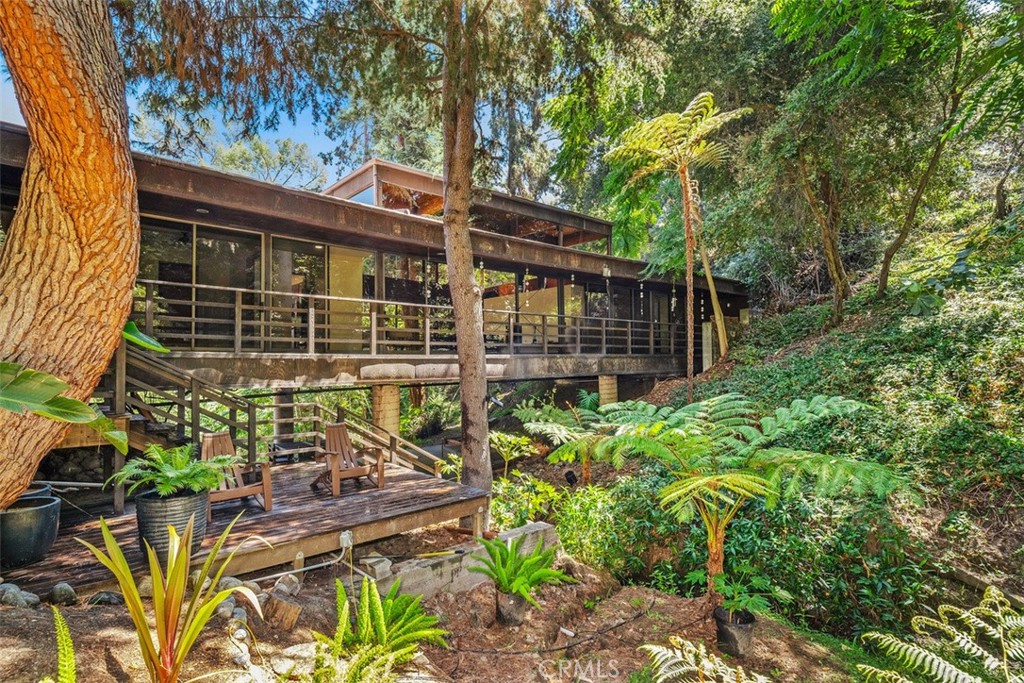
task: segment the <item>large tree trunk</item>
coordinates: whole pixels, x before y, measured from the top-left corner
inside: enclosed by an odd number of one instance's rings
[[[118,343],[129,308],[138,264],[139,232],[135,175],[130,154],[123,71],[105,1],[64,2],[57,0],[6,0],[0,12],[0,43],[31,139],[18,205],[0,257],[0,358],[53,374],[71,385],[67,395],[84,400],[91,394]],[[68,426],[42,418],[0,411],[0,508],[6,507],[28,486],[43,456],[61,440]]]
[[[687,377],[687,403],[693,403],[694,353],[694,307],[695,303],[693,270],[694,264],[695,239],[693,225],[691,187],[688,168],[684,166],[679,169],[679,174],[683,204],[683,213],[685,237],[685,255],[686,259],[685,284],[687,303],[686,317],[687,363],[686,367]]]
[[[833,285],[833,301],[832,324],[837,325],[842,321],[844,300],[850,295],[851,289],[839,249],[840,239],[839,235],[840,215],[839,199],[830,175],[827,171],[819,174],[817,192],[811,185],[803,159],[799,164],[800,185],[813,215],[819,227],[823,252]]]
[[[463,483],[489,492],[493,483],[488,444],[486,362],[483,335],[482,288],[475,278],[470,231],[470,209],[474,144],[474,117],[477,94],[476,69],[470,36],[466,36],[465,0],[452,0],[445,43],[446,56],[442,86],[444,210],[443,222],[449,283],[455,320],[460,378],[463,475]]]
[[[703,220],[699,194],[696,201],[694,202],[695,216],[698,234],[697,239],[701,261],[709,291],[718,338],[719,352],[719,358],[723,359],[727,356],[729,347],[727,330],[711,267],[703,231]]]

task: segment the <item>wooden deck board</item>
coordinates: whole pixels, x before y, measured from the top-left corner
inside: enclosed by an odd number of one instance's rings
[[[329,489],[311,490],[309,484],[324,466],[309,462],[272,467],[274,508],[266,513],[254,501],[232,501],[216,504],[204,543],[196,559],[203,559],[216,538],[239,512],[243,513],[224,546],[227,551],[247,541],[237,553],[229,571],[234,574],[247,573],[292,560],[300,550],[306,558],[339,549],[341,531],[351,531],[356,545],[472,514],[486,504],[485,492],[388,464],[383,490],[364,481],[361,487],[351,480],[344,482],[340,498],[331,498]],[[111,575],[76,538],[83,539],[103,548],[98,517],[63,527],[47,559],[35,565],[4,571],[4,579],[30,591],[45,593],[58,581],[67,581],[80,591],[111,585]],[[144,559],[138,544],[134,510],[130,508],[125,515],[105,518],[135,571],[143,569]],[[270,543],[272,547],[250,539],[256,535]]]

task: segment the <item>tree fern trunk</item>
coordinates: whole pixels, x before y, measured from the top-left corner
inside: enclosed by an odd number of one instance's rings
[[[686,366],[687,388],[687,403],[693,403],[694,351],[694,303],[695,305],[693,272],[694,262],[695,240],[693,224],[691,188],[688,167],[682,166],[678,171],[680,180],[683,206],[683,213],[685,233],[685,254],[686,258],[685,287],[687,298],[686,323],[686,337],[687,349]]]

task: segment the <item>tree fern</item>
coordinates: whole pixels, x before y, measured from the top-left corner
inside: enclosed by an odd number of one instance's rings
[[[641,647],[650,657],[654,671],[654,680],[658,683],[749,683],[771,683],[771,679],[761,675],[746,672],[740,667],[732,667],[715,655],[708,652],[703,644],[695,644],[677,637],[670,637],[670,647],[651,645],[645,645]]]
[[[908,642],[890,634],[866,633],[863,639],[899,662],[904,672],[857,665],[868,681],[917,683],[916,679],[905,676],[925,676],[924,680],[946,683],[1024,683],[1024,616],[1014,610],[1005,596],[995,587],[989,587],[978,606],[968,610],[949,605],[940,606],[937,617],[919,616],[912,619],[912,628],[922,639],[916,642]],[[980,673],[966,672],[959,661],[969,661]]]

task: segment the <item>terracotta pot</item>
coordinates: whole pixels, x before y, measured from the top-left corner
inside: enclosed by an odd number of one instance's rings
[[[756,620],[753,614],[745,610],[730,612],[722,607],[718,607],[713,611],[717,627],[717,643],[720,650],[724,653],[739,657],[744,657],[752,651],[752,638]]]
[[[498,622],[507,626],[516,626],[521,624],[525,618],[529,604],[526,599],[519,595],[512,595],[498,591],[496,594],[496,614]]]

